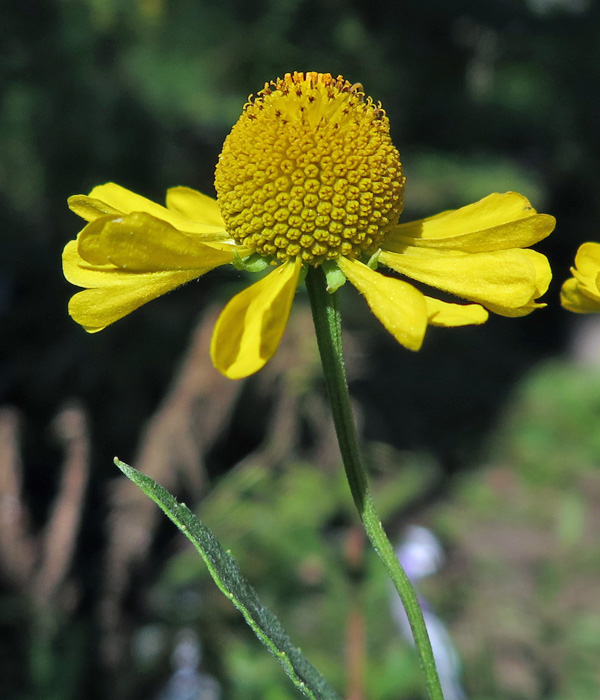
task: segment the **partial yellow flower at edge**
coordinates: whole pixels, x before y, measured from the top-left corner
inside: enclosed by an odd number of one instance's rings
[[[600,243],[588,242],[581,245],[575,257],[575,265],[571,270],[573,277],[566,280],[563,284],[561,291],[561,303],[564,308],[575,313],[595,313],[600,312]]]

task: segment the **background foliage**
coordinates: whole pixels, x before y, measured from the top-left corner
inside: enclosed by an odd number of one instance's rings
[[[390,616],[390,593],[375,561],[358,546],[327,413],[304,299],[300,293],[286,343],[264,373],[241,384],[217,378],[207,358],[207,341],[219,304],[244,283],[238,273],[214,274],[155,302],[97,336],[87,336],[65,313],[71,290],[60,274],[60,252],[81,224],[65,207],[66,198],[110,179],[161,202],[167,187],[182,183],[212,194],[213,169],[222,143],[246,99],[267,80],[294,69],[341,73],[385,105],[407,174],[406,219],[466,204],[493,191],[519,190],[560,222],[554,235],[541,246],[556,271],[547,309],[524,319],[493,319],[482,328],[430,331],[423,352],[411,356],[388,338],[350,289],[344,299],[351,387],[375,481],[375,494],[392,533],[416,521],[433,527],[449,550],[448,567],[428,584],[427,593],[449,625],[464,662],[466,691],[471,698],[596,698],[599,629],[595,583],[598,577],[598,344],[594,321],[571,318],[557,307],[558,288],[581,241],[599,238],[600,6],[585,0],[407,0],[257,0],[253,3],[194,0],[32,0],[0,6],[0,344],[0,483],[3,495],[1,520],[0,683],[7,698],[155,698],[170,676],[169,654],[180,628],[192,625],[204,643],[203,669],[219,680],[226,698],[292,698],[285,679],[210,586],[201,565],[147,503],[120,481],[111,460],[115,453],[193,502],[314,663],[344,693],[351,681],[343,649],[363,650],[368,662],[358,682],[371,698],[416,698],[419,685],[410,654]],[[357,613],[365,628],[365,645],[350,622]]]

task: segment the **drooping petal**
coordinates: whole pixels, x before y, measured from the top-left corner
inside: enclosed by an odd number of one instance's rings
[[[455,250],[472,253],[497,251],[531,246],[551,233],[555,225],[554,217],[544,214],[538,214],[525,197],[515,192],[510,192],[503,194],[494,193],[477,202],[458,209],[444,212],[428,218],[395,226],[386,235],[381,245],[383,249],[402,253],[407,245],[412,246]]]
[[[494,307],[508,310],[519,309],[529,304],[538,294],[539,289],[547,286],[551,278],[551,272],[545,256],[530,250],[515,249],[485,253],[467,253],[443,250],[408,248],[401,254],[382,251],[379,257],[380,262],[397,271],[430,286],[449,292],[463,298],[482,304],[488,308]]]
[[[135,272],[153,272],[163,270],[186,270],[212,267],[229,262],[233,259],[233,247],[215,247],[202,241],[195,235],[182,232],[163,220],[142,212],[136,212],[119,217],[105,217],[88,224],[79,235],[78,242],[80,255],[91,264],[105,264],[109,262],[124,270]]]
[[[214,225],[214,217],[209,221],[199,221],[187,218],[177,211],[172,211],[152,201],[114,183],[109,183],[95,187],[91,192],[89,196],[77,195],[70,197],[68,201],[69,207],[78,215],[90,222],[107,215],[130,214],[134,212],[144,212],[169,223],[174,227],[181,231],[193,233],[206,240],[227,240],[229,237],[222,224]]]
[[[561,303],[563,307],[570,311],[577,313],[596,313],[600,312],[600,294],[594,297],[588,296],[581,287],[575,278],[570,278],[564,282],[561,291]]]
[[[224,229],[225,225],[218,205],[216,199],[203,194],[196,190],[186,187],[180,186],[171,188],[167,191],[166,202],[168,209],[190,220],[215,225]]]
[[[156,259],[156,269],[141,271],[134,265],[128,269],[119,267],[112,262],[108,261],[102,264],[92,264],[81,255],[78,241],[70,241],[63,251],[63,271],[67,281],[87,289],[73,296],[69,304],[69,314],[89,332],[96,332],[118,320],[149,301],[162,295],[218,266],[230,262],[232,258],[232,251],[226,252],[206,246],[202,257],[196,249],[195,266],[181,266],[166,270]],[[152,259],[150,252],[146,249],[146,269]],[[98,255],[101,251],[97,248],[94,252]]]
[[[424,295],[409,283],[382,275],[356,260],[342,257],[338,260],[338,264],[343,273],[365,298],[372,311],[385,327],[402,345],[411,350],[419,350],[422,344],[427,326],[428,316]]]
[[[297,286],[302,263],[297,260],[287,262],[277,267],[265,277],[244,290],[231,299],[219,317],[213,333],[211,345],[211,356],[215,367],[230,379],[238,379],[246,377],[260,370],[277,350],[286,325]]]
[[[478,325],[486,322],[489,316],[488,312],[480,304],[458,304],[445,302],[425,295],[429,323],[434,326],[451,327],[455,327],[467,325]]]

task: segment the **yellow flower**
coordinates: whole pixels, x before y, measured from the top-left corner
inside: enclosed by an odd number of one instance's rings
[[[564,282],[561,291],[561,303],[565,309],[578,313],[585,313],[600,312],[600,243],[588,242],[581,245],[575,257],[575,267],[570,268],[573,276]]]
[[[242,378],[259,370],[276,353],[302,272],[309,266],[323,266],[332,291],[348,279],[365,298],[372,311],[401,344],[412,350],[420,349],[428,324],[450,327],[486,322],[489,310],[505,316],[522,316],[543,305],[536,301],[547,289],[552,275],[546,257],[528,248],[552,232],[554,217],[537,213],[526,198],[516,193],[492,194],[478,202],[419,221],[399,224],[405,182],[398,152],[392,144],[385,112],[362,92],[362,87],[324,73],[293,73],[267,84],[248,104],[226,140],[216,168],[216,200],[183,186],[168,190],[165,208],[113,183],[94,188],[88,196],[71,196],[69,207],[89,223],[63,251],[64,274],[69,281],[85,289],[72,297],[68,313],[89,332],[97,332],[145,303],[223,264],[252,270],[270,266],[271,272],[234,297],[226,306],[215,327],[211,349],[214,365],[229,378]],[[378,266],[474,303],[451,303],[434,298],[404,280],[380,274]]]

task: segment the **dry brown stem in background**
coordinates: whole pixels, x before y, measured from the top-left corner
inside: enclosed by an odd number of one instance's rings
[[[32,532],[30,515],[22,494],[23,466],[19,451],[19,418],[16,410],[8,407],[0,410],[0,497],[2,502],[0,536],[0,568],[11,586],[25,590],[38,606],[56,605],[67,610],[72,609],[76,601],[75,589],[66,584],[73,558],[89,473],[89,441],[86,415],[80,406],[73,404],[61,410],[54,423],[54,432],[66,451],[61,471],[61,480],[46,525],[39,533]]]

